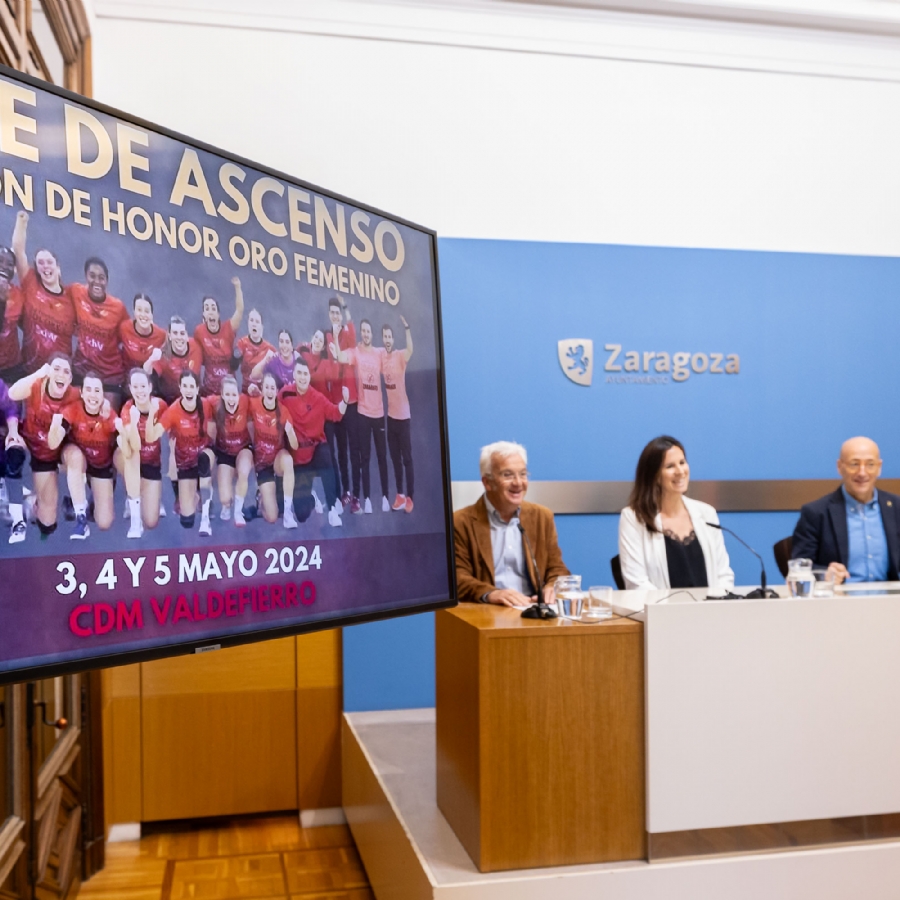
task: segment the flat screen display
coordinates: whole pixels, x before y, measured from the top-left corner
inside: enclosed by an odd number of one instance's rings
[[[0,488],[0,682],[209,648],[451,605],[454,592],[439,300],[434,232],[0,67],[0,423],[3,453]]]

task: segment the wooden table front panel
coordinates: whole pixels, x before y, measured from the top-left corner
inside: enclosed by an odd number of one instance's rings
[[[526,623],[513,612],[461,609],[438,613],[437,641],[438,651],[438,805],[481,871],[645,858],[643,631],[640,624],[616,620],[593,626],[562,622]]]

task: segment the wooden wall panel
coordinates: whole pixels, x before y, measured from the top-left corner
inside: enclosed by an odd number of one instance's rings
[[[296,664],[297,676],[296,691],[298,740],[297,751],[298,775],[298,797],[300,809],[321,809],[341,806],[341,722],[343,702],[342,689],[342,631],[335,629],[296,637]]]
[[[141,668],[138,664],[102,670],[102,710],[105,820],[108,828],[111,824],[140,822],[141,815]]]
[[[294,637],[204,654],[142,664],[143,821],[226,815],[297,808],[296,650]]]
[[[106,825],[124,823],[292,809],[317,809],[341,806],[342,632],[333,630],[209,653],[110,669],[103,672],[103,745]]]

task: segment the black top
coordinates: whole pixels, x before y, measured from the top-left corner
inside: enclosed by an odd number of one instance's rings
[[[696,534],[693,530],[683,539],[676,537],[672,532],[665,530],[664,534],[669,578],[671,588],[683,588],[708,587],[707,575],[704,555]]]

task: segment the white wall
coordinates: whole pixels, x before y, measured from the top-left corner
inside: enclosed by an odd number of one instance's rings
[[[94,0],[96,99],[453,236],[900,255],[900,38],[855,32],[767,26],[483,0],[277,2],[236,0]]]

